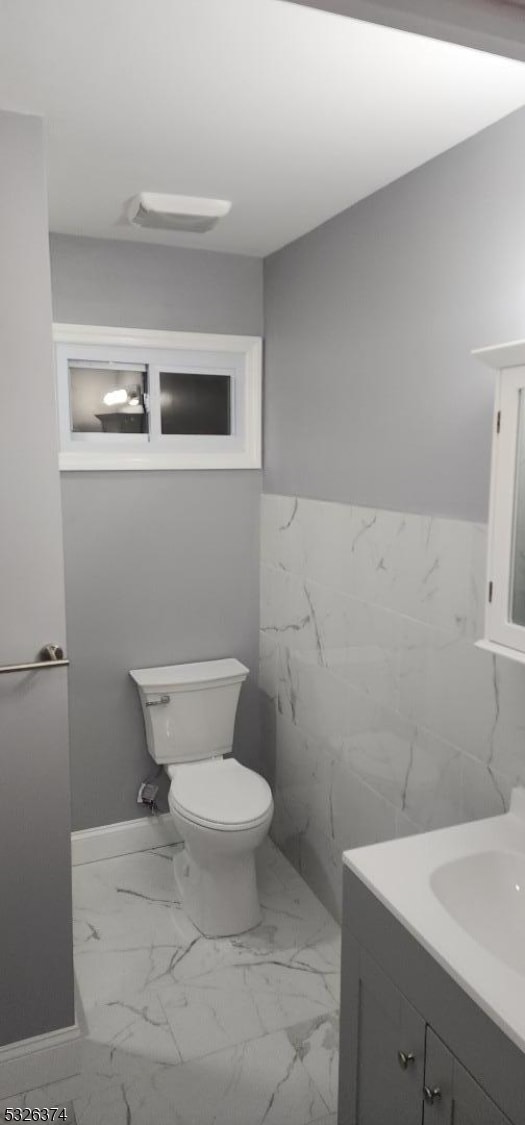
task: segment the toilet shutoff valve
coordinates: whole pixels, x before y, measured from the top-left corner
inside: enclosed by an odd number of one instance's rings
[[[138,791],[137,799],[137,803],[147,806],[153,814],[157,807],[156,800],[159,786],[153,782],[146,781],[141,784]]]

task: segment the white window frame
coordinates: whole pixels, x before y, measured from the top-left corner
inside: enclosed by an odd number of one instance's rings
[[[477,642],[478,646],[498,655],[504,655],[525,664],[525,627],[515,623],[510,619],[513,575],[513,553],[515,528],[516,472],[518,451],[520,392],[525,395],[525,340],[492,348],[479,349],[472,353],[484,363],[497,371],[494,413],[489,513],[487,574],[485,612],[485,637]]]
[[[65,324],[53,324],[57,381],[57,399],[60,442],[59,467],[61,471],[115,470],[159,470],[260,469],[262,462],[262,342],[261,337],[148,330]],[[69,363],[76,360],[81,364],[83,359],[87,362],[146,363],[149,370],[149,435],[85,435],[80,441],[72,436],[70,414]],[[232,376],[232,435],[161,435],[160,428],[159,371],[186,370],[193,366],[196,372],[206,370]]]

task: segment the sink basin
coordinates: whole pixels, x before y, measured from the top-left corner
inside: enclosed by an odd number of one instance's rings
[[[462,987],[466,993],[525,1055],[525,786],[512,789],[509,811],[500,815],[347,851],[343,855],[344,863],[428,952]]]
[[[463,856],[437,867],[430,876],[430,885],[434,894],[449,914],[471,937],[514,970],[525,976],[525,854],[494,850]]]

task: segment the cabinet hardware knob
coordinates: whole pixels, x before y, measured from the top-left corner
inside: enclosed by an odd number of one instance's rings
[[[408,1053],[400,1050],[398,1052],[398,1058],[399,1066],[404,1070],[408,1069],[409,1064],[415,1062],[415,1057],[413,1053],[409,1052]]]
[[[425,1102],[430,1105],[433,1105],[436,1101],[440,1099],[441,1095],[441,1090],[437,1087],[431,1088],[427,1086],[424,1086],[423,1093]]]

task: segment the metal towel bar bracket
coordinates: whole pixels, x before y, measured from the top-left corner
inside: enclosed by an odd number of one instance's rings
[[[35,671],[67,666],[69,665],[69,660],[64,658],[63,650],[60,646],[52,644],[48,644],[43,646],[39,653],[36,661],[24,663],[4,665],[0,667],[0,674],[4,674]]]

